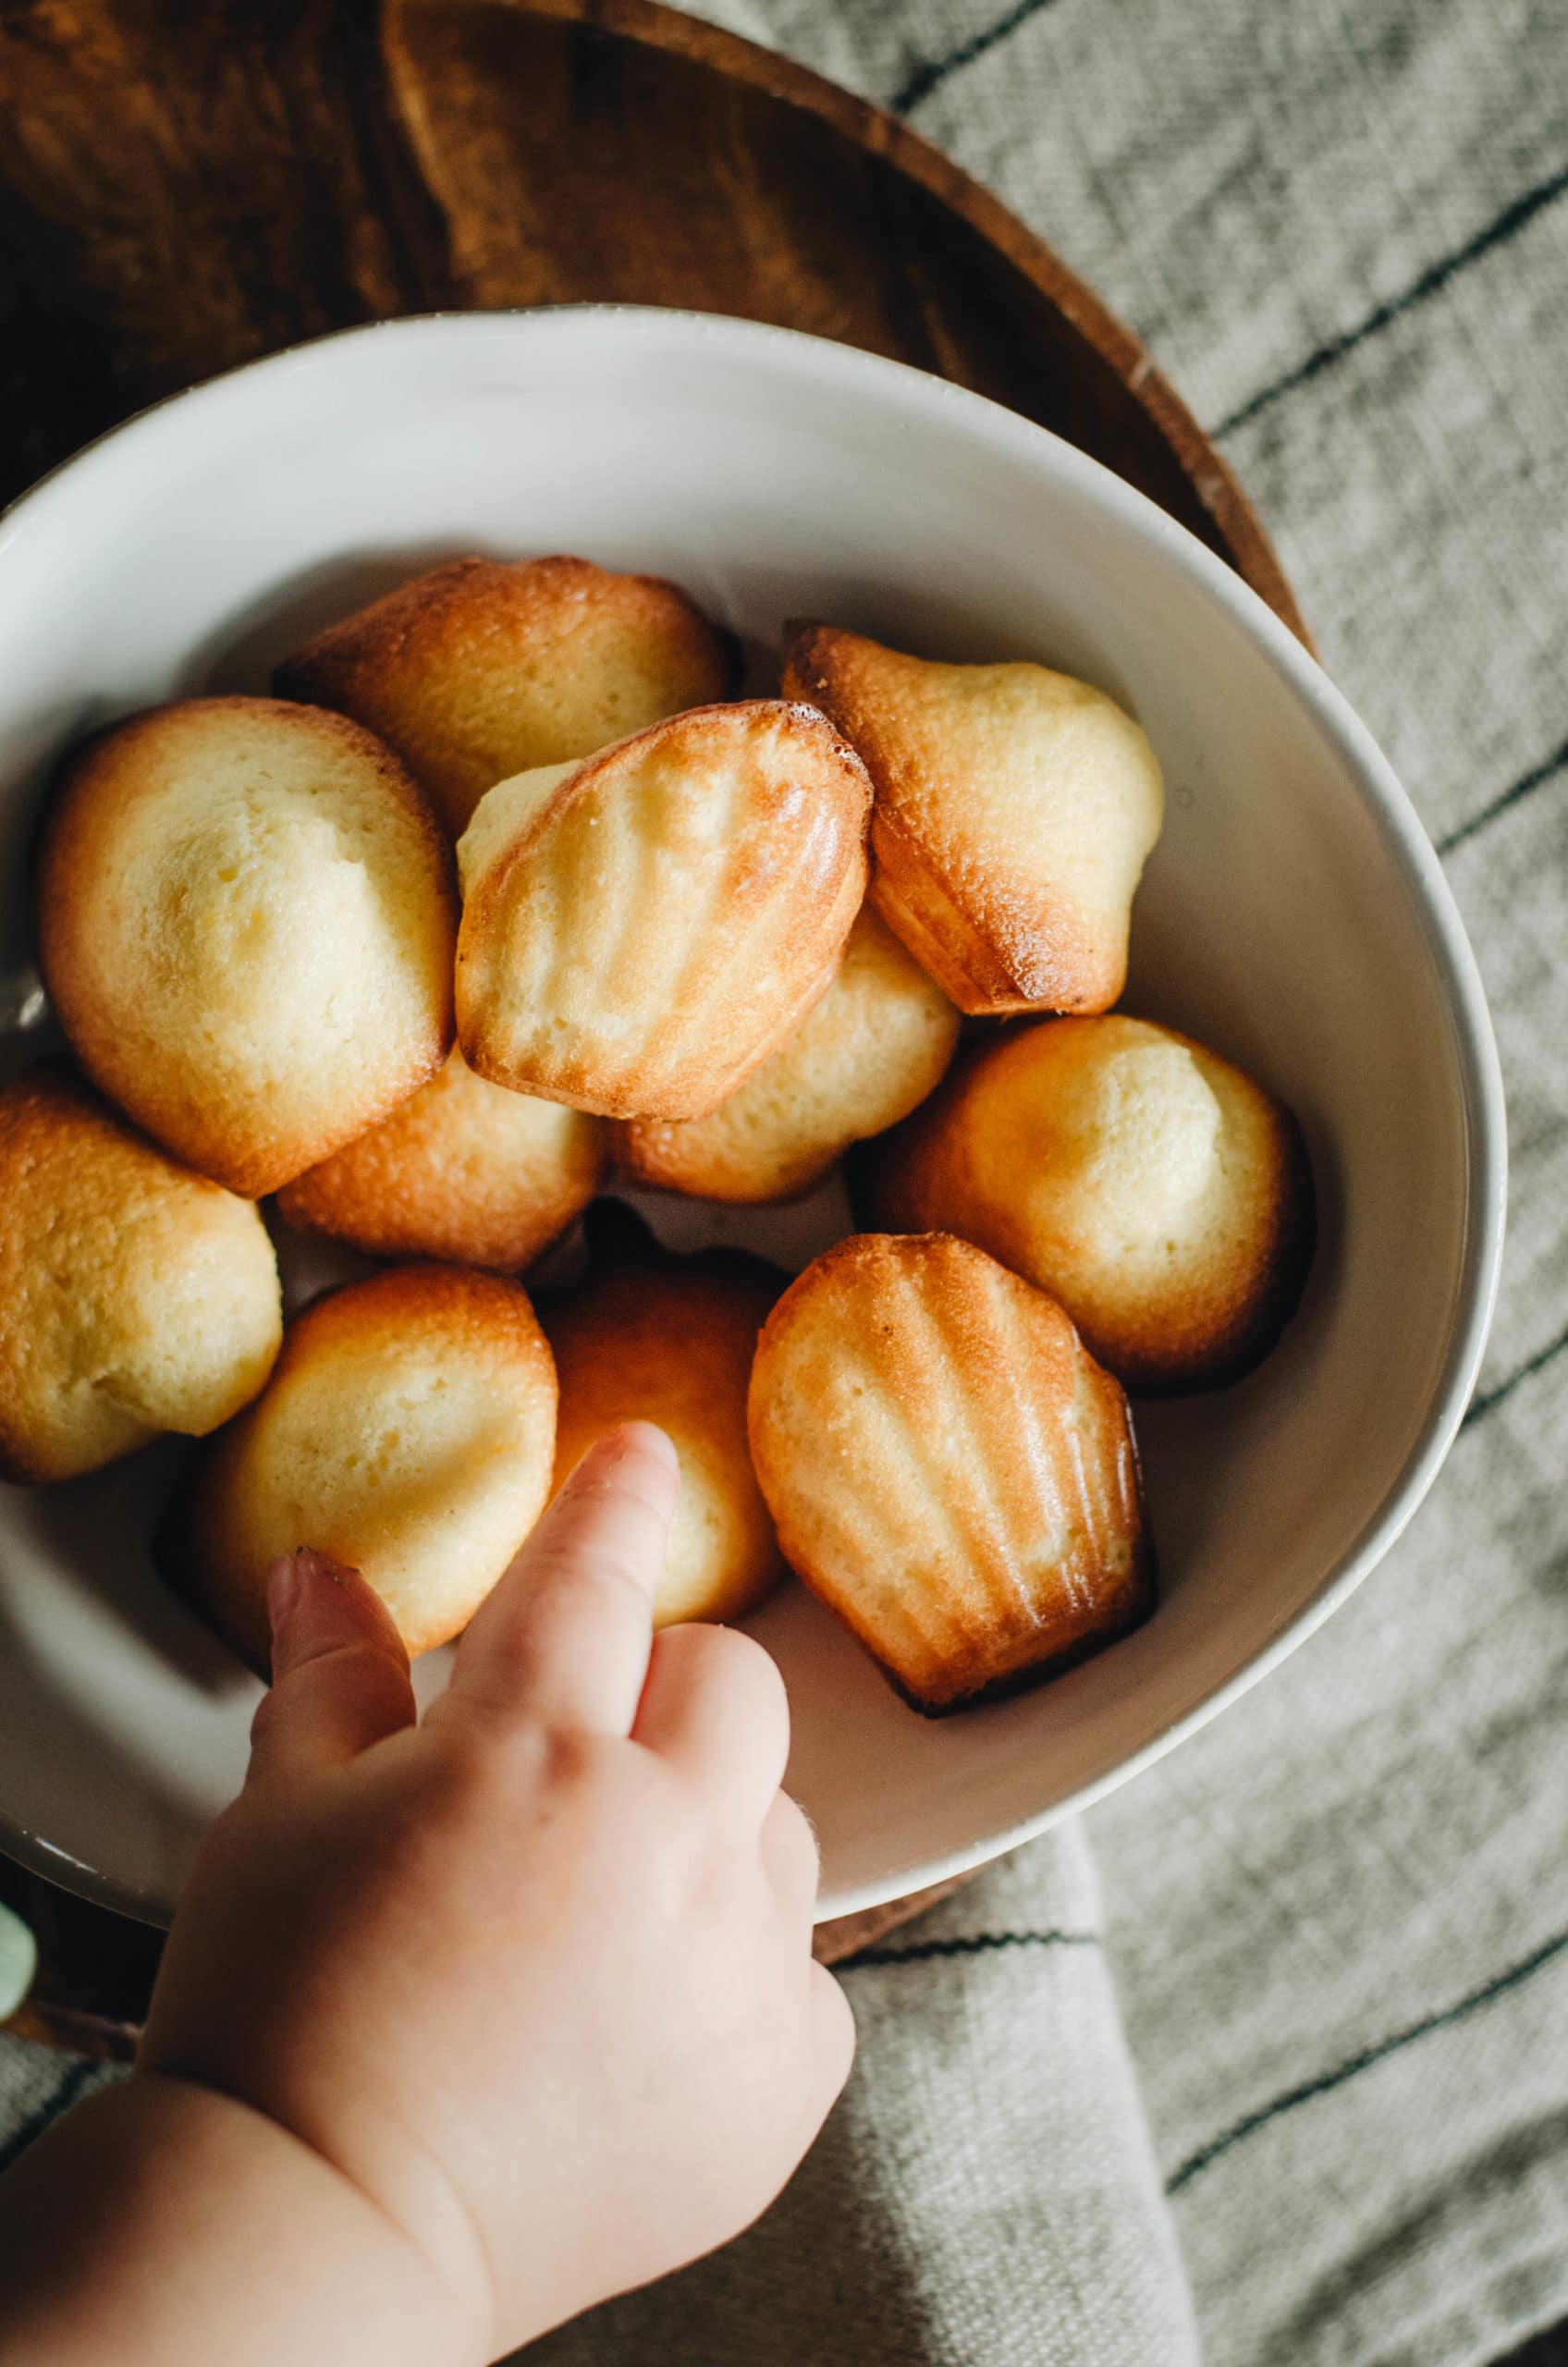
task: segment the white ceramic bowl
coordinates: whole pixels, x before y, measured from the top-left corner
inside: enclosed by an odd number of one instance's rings
[[[1133,1006],[1184,1026],[1263,1075],[1301,1114],[1317,1168],[1322,1238],[1304,1307],[1273,1356],[1243,1386],[1140,1416],[1165,1594],[1149,1625],[1059,1682],[1011,1702],[931,1724],[906,1710],[834,1622],[791,1584],[754,1621],[789,1677],[796,1735],[790,1778],[823,1841],[825,1917],[890,1897],[995,1854],[1133,1773],[1240,1693],[1340,1603],[1390,1546],[1433,1479],[1474,1382],[1493,1295],[1502,1227],[1504,1134],[1497,1061],[1473,961],[1437,863],[1389,766],[1324,676],[1249,589],[1146,500],[1071,448],[983,399],[855,350],[730,320],[622,309],[575,308],[375,325],[263,362],[168,402],[100,441],[27,496],[0,524],[0,994],[10,1064],[48,1032],[29,955],[29,850],[52,761],[82,730],[169,695],[264,687],[271,661],[307,632],[428,562],[459,552],[570,552],[674,577],[754,643],[772,644],[786,616],[815,614],[947,658],[1036,657],[1093,679],[1130,705],[1149,731],[1170,781],[1169,824],[1135,909]],[[202,1829],[239,1779],[255,1686],[159,1586],[143,1541],[178,1451],[163,1448],[62,1490],[0,1490],[0,1846],[72,1887],[153,1920],[166,1918]],[[799,1208],[705,1226],[798,1264],[847,1225],[835,1186]],[[647,1204],[671,1238],[704,1222],[677,1203]]]

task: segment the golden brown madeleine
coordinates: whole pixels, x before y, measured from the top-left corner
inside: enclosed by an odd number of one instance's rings
[[[458,851],[465,900],[457,956],[459,1036],[471,1067],[493,1082],[610,1116],[680,1119],[703,1116],[740,1085],[827,990],[864,891],[870,786],[861,763],[816,711],[775,700],[699,708],[635,734],[581,766],[545,768],[496,785],[481,803]]]
[[[709,1251],[684,1257],[664,1253],[635,1220],[610,1202],[590,1213],[590,1239],[597,1219],[619,1213],[630,1220],[612,1251],[579,1288],[541,1301],[540,1313],[557,1361],[560,1392],[555,1484],[558,1489],[595,1438],[622,1421],[642,1417],[663,1427],[677,1448],[682,1481],[654,1611],[656,1627],[685,1620],[738,1621],[785,1575],[773,1524],[752,1469],[746,1426],[747,1388],[759,1329],[788,1279],[781,1271],[739,1252]]]
[[[337,709],[369,727],[397,751],[427,791],[454,838],[464,829],[480,797],[497,781],[539,767],[584,757],[608,742],[685,708],[723,700],[737,687],[738,649],[676,585],[659,579],[611,572],[582,558],[559,555],[518,564],[470,557],[428,570],[321,633],[278,666],[273,681],[280,694]]]
[[[848,1625],[918,1708],[937,1712],[1047,1674],[1122,1635],[1152,1609],[1154,1578],[1131,1422],[1121,1387],[1094,1362],[1059,1305],[963,1240],[931,1234],[849,1236],[808,1267],[774,1307],[758,1345],[748,1402],[753,1459],[788,1562]]]
[[[941,1226],[962,1233],[1062,1301],[1092,1351],[1136,1393],[1161,1393],[1219,1385],[1236,1379],[1266,1355],[1299,1302],[1315,1237],[1312,1176],[1296,1121],[1262,1085],[1192,1039],[1141,1020],[1113,1015],[1044,1023],[1014,1032],[959,1069],[928,1106],[860,1156],[853,1179],[857,1205],[869,1220],[909,1231]]]
[[[428,1650],[459,1632],[505,1570],[546,1502],[554,1457],[557,1392],[553,1360],[526,1294],[515,1283],[452,1266],[400,1267],[317,1300],[289,1325],[271,1381],[256,1403],[206,1448],[162,1541],[172,1576],[247,1662],[263,1674],[270,1663],[265,1575],[276,1558],[306,1545],[360,1571],[388,1605],[410,1655]]]
[[[278,1276],[271,1243],[255,1208],[178,1164],[121,1122],[92,1090],[51,1066],[0,1089],[0,1477],[36,1481],[61,1479],[99,1466],[166,1430],[202,1435],[235,1415],[263,1386],[276,1356],[282,1329]]]
[[[961,1022],[957,1011],[868,904],[856,919],[832,985],[810,1012],[735,1092],[705,1117],[684,1122],[628,1121],[615,1128],[616,1159],[627,1175],[645,1185],[735,1204],[784,1200],[812,1188],[852,1142],[895,1124],[938,1085],[957,1043]]]
[[[259,697],[188,700],[135,717],[90,743],[72,762],[48,830],[40,878],[39,944],[46,986],[67,1032],[91,1074],[152,1135],[202,1172],[251,1198],[274,1190],[377,1122],[437,1069],[451,1043],[456,901],[450,849],[420,791],[393,754],[358,725],[323,711]]]
[[[600,1186],[608,1167],[608,1131],[602,1119],[492,1085],[474,1075],[456,1049],[435,1076],[378,1125],[297,1179],[278,1195],[278,1208],[290,1224],[348,1241],[373,1255],[437,1258],[513,1272],[529,1264],[576,1218]]]
[[[1163,820],[1163,778],[1145,733],[1114,701],[1084,682],[1035,664],[949,665],[919,660],[832,626],[795,626],[787,644],[784,693],[817,704],[860,752],[875,785],[873,897],[892,927],[963,1012],[1099,1012],[1114,1002],[1124,985],[1132,897]]]

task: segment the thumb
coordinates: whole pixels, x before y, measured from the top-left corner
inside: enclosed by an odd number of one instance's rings
[[[252,1722],[250,1781],[344,1763],[379,1739],[415,1723],[417,1712],[409,1674],[408,1655],[389,1610],[360,1573],[307,1548],[275,1562],[267,1576],[267,1598],[272,1625],[273,1682]]]

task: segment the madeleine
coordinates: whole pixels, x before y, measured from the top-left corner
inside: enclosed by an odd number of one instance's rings
[[[787,648],[784,693],[817,704],[861,754],[875,786],[873,897],[885,918],[962,1012],[1100,1012],[1118,1000],[1125,980],[1132,897],[1163,822],[1163,777],[1144,731],[1111,698],[1084,682],[1035,664],[949,665],[921,660],[836,627],[803,624],[793,629]]]
[[[1089,1355],[1060,1306],[965,1241],[937,1234],[850,1236],[808,1267],[772,1310],[759,1343],[748,1398],[753,1461],[788,1562],[853,1632],[915,1706],[935,1713],[1047,1676],[1125,1633],[1152,1609],[1154,1578],[1133,1432],[1122,1390]]]
[[[410,1656],[457,1635],[507,1568],[546,1502],[554,1459],[557,1392],[552,1358],[526,1294],[515,1283],[450,1266],[400,1268],[319,1298],[289,1325],[271,1380],[258,1401],[208,1445],[165,1534],[164,1555],[182,1590],[251,1666],[263,1673],[271,1661],[265,1577],[276,1559],[306,1546],[359,1571],[386,1603]]]
[[[1266,1355],[1299,1302],[1315,1237],[1312,1177],[1299,1129],[1288,1110],[1246,1073],[1190,1038],[1146,1022],[1113,1015],[1047,1022],[1015,1032],[961,1069],[928,1106],[865,1152],[855,1172],[855,1199],[870,1220],[900,1229],[948,1228],[962,1233],[1061,1301],[1095,1354],[1137,1394],[1214,1387],[1237,1379]]]
[[[90,743],[72,762],[47,832],[39,890],[40,956],[46,987],[67,1035],[92,1078],[151,1135],[202,1172],[251,1199],[273,1191],[380,1120],[437,1069],[451,1043],[456,900],[450,850],[420,791],[390,751],[354,723],[323,711],[259,697],[184,701],[134,717]]]
[[[773,1523],[752,1469],[746,1427],[747,1391],[759,1329],[787,1280],[782,1272],[741,1253],[711,1250],[682,1257],[665,1253],[631,1215],[610,1203],[589,1214],[590,1243],[600,1247],[594,1271],[574,1291],[541,1300],[540,1314],[556,1359],[560,1395],[555,1480],[557,1490],[596,1438],[622,1422],[642,1417],[663,1427],[677,1449],[681,1481],[663,1573],[655,1598],[655,1626],[688,1620],[734,1621],[744,1615],[785,1574]],[[606,1236],[617,1213],[623,1221],[606,1245]]]
[[[271,1243],[255,1208],[175,1161],[124,1124],[91,1090],[51,1067],[0,1089],[0,1477],[27,1481],[58,1480],[98,1467],[167,1430],[200,1436],[227,1421],[261,1390],[276,1357],[282,1328],[278,1273]]]
[[[601,1185],[608,1162],[607,1129],[601,1120],[476,1078],[456,1049],[437,1074],[386,1120],[283,1189],[276,1204],[288,1223],[349,1242],[372,1255],[446,1260],[514,1272],[529,1264],[572,1222]]]
[[[479,799],[498,781],[542,766],[576,759],[670,714],[726,698],[736,686],[738,649],[677,586],[660,579],[612,572],[577,557],[554,556],[520,564],[464,558],[429,570],[323,632],[279,665],[273,679],[279,694],[339,710],[370,728],[397,751],[426,791],[454,838],[464,829]]]
[[[741,1085],[827,989],[864,891],[870,787],[860,761],[815,711],[772,700],[696,709],[632,736],[582,765],[544,768],[498,784],[482,802],[458,852],[465,899],[456,963],[458,1028],[468,1064],[492,1082],[607,1116],[682,1119],[704,1115]]]
[[[832,984],[812,1011],[737,1090],[705,1117],[676,1122],[632,1120],[614,1128],[616,1159],[622,1171],[643,1185],[733,1204],[786,1200],[812,1188],[853,1142],[894,1125],[937,1085],[956,1048],[961,1022],[953,1006],[868,904],[856,918]]]

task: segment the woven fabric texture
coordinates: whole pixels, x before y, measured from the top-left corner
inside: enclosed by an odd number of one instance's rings
[[[1390,1561],[1281,1673],[1081,1824],[1015,1855],[845,1972],[862,2032],[854,2083],[816,2152],[762,2226],[713,2262],[582,2320],[528,2354],[563,2367],[1481,2367],[1568,2310],[1568,1570],[1561,1478],[1568,1451],[1568,13],[1558,0],[712,0],[704,11],[899,109],[1038,227],[1140,333],[1236,467],[1272,532],[1326,662],[1399,766],[1445,862],[1483,968],[1506,1068],[1513,1168],[1511,1237],[1498,1318],[1477,1400],[1436,1492]],[[94,2075],[13,2043],[0,2051],[0,2146],[15,2144]]]

